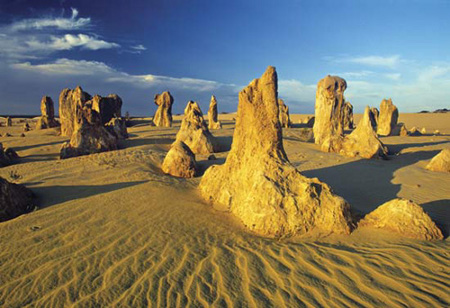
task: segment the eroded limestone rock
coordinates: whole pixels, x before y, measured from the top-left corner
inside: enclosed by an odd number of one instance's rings
[[[388,100],[384,99],[381,103],[380,108],[380,112],[379,117],[377,123],[377,134],[383,136],[387,136],[391,135],[392,131],[397,124],[398,118],[398,111],[397,107],[393,104],[391,99]]]
[[[221,124],[219,120],[218,121],[218,116],[217,101],[214,95],[211,98],[211,99],[208,112],[208,128],[212,130],[213,129],[221,129]]]
[[[282,128],[286,128],[291,127],[291,122],[289,114],[289,108],[284,102],[282,99],[278,99],[279,109],[279,117],[280,123]]]
[[[432,158],[430,162],[426,167],[426,169],[430,170],[430,171],[445,172],[450,172],[450,149],[444,149],[438,154]]]
[[[183,141],[191,150],[194,154],[207,154],[217,152],[219,149],[217,141],[213,135],[210,132],[203,117],[202,111],[197,103],[192,101],[189,101],[184,111],[184,115],[180,129],[176,136],[176,141]]]
[[[172,127],[172,107],[174,100],[169,91],[160,94],[156,94],[154,98],[154,102],[158,107],[153,118],[154,125],[161,127]]]
[[[11,117],[8,116],[6,119],[6,125],[7,127],[11,127],[12,125],[12,121]]]
[[[106,124],[115,118],[121,118],[122,99],[116,94],[111,94],[106,97],[103,97],[99,95],[95,95],[92,99],[92,108],[98,112],[100,116],[102,124]]]
[[[398,198],[387,202],[380,206],[372,212],[365,216],[359,223],[358,227],[362,227],[366,226],[383,229],[392,232],[398,233],[406,237],[424,240],[430,240],[443,239],[442,233],[428,215],[424,211],[421,206],[409,200]]]
[[[59,115],[61,126],[61,135],[71,137],[74,131],[74,127],[76,122],[77,113],[77,109],[82,108],[87,101],[91,100],[92,97],[86,92],[85,93],[79,85],[74,90],[68,89],[64,89],[61,93],[59,99]]]
[[[392,136],[408,136],[408,131],[404,123],[398,123],[394,128],[391,133]]]
[[[0,143],[0,167],[3,167],[16,163],[19,158],[19,155],[11,148],[4,148],[2,143]]]
[[[54,103],[50,96],[44,96],[41,101],[41,116],[38,120],[36,124],[36,129],[45,129],[50,128],[57,127],[59,126],[59,122],[55,119],[54,114]]]
[[[198,167],[195,159],[195,155],[185,143],[181,141],[175,141],[172,145],[165,158],[162,165],[162,171],[167,174],[178,177],[188,178],[192,178],[196,175],[198,171]]]
[[[122,118],[112,118],[105,126],[105,127],[108,131],[110,133],[118,139],[123,140],[128,138],[128,134],[126,124],[126,120]]]
[[[343,113],[344,112],[343,118],[344,122],[344,129],[352,129],[354,128],[353,113],[353,107],[350,102],[346,102],[345,101]]]
[[[0,177],[0,222],[12,219],[18,216],[29,212],[33,210],[35,206],[33,202],[33,193],[28,189],[22,185],[11,183]]]
[[[231,148],[224,165],[214,165],[207,169],[201,181],[199,188],[203,197],[212,203],[215,208],[231,212],[242,220],[246,227],[262,236],[279,237],[306,233],[313,230],[328,233],[351,233],[352,221],[349,204],[342,198],[333,194],[329,186],[316,179],[310,179],[303,176],[289,161],[284,150],[282,140],[282,131],[279,120],[279,111],[277,87],[277,75],[274,67],[269,67],[260,79],[255,79],[239,93],[238,115]]]

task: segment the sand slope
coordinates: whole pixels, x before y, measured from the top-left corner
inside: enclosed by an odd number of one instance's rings
[[[122,150],[58,161],[59,146],[66,138],[56,136],[52,130],[29,132],[25,138],[18,137],[21,127],[0,128],[0,134],[10,130],[14,137],[0,138],[4,145],[14,147],[23,158],[24,163],[0,169],[0,175],[10,180],[11,172],[20,177],[15,181],[29,186],[40,199],[41,209],[0,225],[0,306],[10,307],[39,306],[73,306],[77,307],[124,306],[196,307],[209,306],[263,307],[380,306],[441,307],[450,306],[450,240],[427,242],[409,240],[390,234],[364,229],[347,236],[320,238],[314,236],[278,241],[260,238],[246,232],[238,221],[228,214],[215,211],[203,202],[196,190],[199,179],[179,179],[162,174],[159,168],[180,124],[179,117],[175,117],[175,128],[150,127],[144,123],[130,129],[130,140],[125,141]],[[285,147],[289,158],[305,175],[318,177],[329,184],[360,213],[364,214],[395,196],[409,198],[423,205],[448,237],[450,218],[450,175],[425,171],[424,166],[440,149],[450,146],[450,136],[388,137],[381,139],[398,155],[387,161],[371,161],[348,158],[331,153],[320,152],[316,145],[300,141],[299,128],[284,129]],[[219,115],[224,128],[214,132],[223,146],[229,147],[234,126],[231,115]],[[214,161],[206,161],[207,155],[197,155],[197,160],[204,169]],[[450,121],[449,113],[445,123],[433,123],[442,132]],[[221,164],[226,156],[226,152],[215,155]]]

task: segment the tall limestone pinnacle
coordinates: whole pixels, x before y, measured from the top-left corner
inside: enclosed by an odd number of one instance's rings
[[[239,93],[239,102],[232,146],[225,163],[221,165],[215,165],[207,169],[200,183],[199,189],[203,197],[217,209],[229,211],[241,219],[247,228],[260,235],[271,237],[280,237],[306,233],[313,230],[327,233],[351,233],[352,221],[349,204],[342,198],[333,194],[329,186],[316,179],[306,178],[290,164],[282,144],[282,131],[279,119],[279,111],[277,87],[277,74],[274,67],[269,66],[261,78],[254,80]]]
[[[218,114],[217,101],[215,96],[213,95],[211,98],[211,99],[208,112],[208,128],[211,129],[219,129],[221,128],[221,124],[219,120],[218,119]]]
[[[162,127],[172,127],[172,107],[174,100],[170,92],[166,91],[161,94],[156,94],[154,98],[154,102],[158,107],[153,118],[153,122],[155,126]]]

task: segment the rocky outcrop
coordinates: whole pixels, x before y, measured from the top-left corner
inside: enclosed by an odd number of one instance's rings
[[[69,143],[64,143],[61,149],[60,156],[61,159],[96,153],[113,150],[117,150],[117,145],[118,139],[109,133],[102,123],[100,116],[97,111],[92,109],[92,106],[88,104],[82,107],[77,104],[74,131]]]
[[[216,152],[219,150],[217,141],[213,135],[209,131],[200,108],[197,102],[189,101],[184,111],[184,115],[180,129],[176,136],[176,141],[182,141],[196,154],[207,154]]]
[[[260,79],[255,79],[239,93],[239,100],[236,125],[231,149],[224,165],[214,165],[207,169],[201,180],[199,188],[203,197],[214,205],[216,209],[229,211],[241,219],[246,227],[258,234],[270,237],[280,237],[306,233],[313,230],[326,233],[350,233],[352,224],[349,205],[344,199],[333,194],[329,186],[316,179],[306,178],[290,163],[283,148],[282,131],[279,120],[279,112],[277,86],[277,75],[274,67],[269,67]]]
[[[353,107],[350,102],[345,102],[343,110],[344,116],[343,114],[343,118],[344,124],[343,122],[344,129],[352,129],[354,128],[353,117]]]
[[[409,136],[422,136],[422,134],[417,127],[412,127],[414,128],[410,128],[412,129],[408,132]]]
[[[28,189],[22,185],[11,183],[0,177],[0,222],[6,221],[31,211],[35,208],[33,201],[33,193]]]
[[[376,131],[377,129],[377,125],[379,116],[379,112],[377,108],[375,107],[371,107],[369,115],[370,115],[370,119],[372,126]]]
[[[12,121],[11,117],[8,116],[6,119],[6,125],[7,127],[11,127],[12,125]]]
[[[284,102],[282,99],[278,99],[279,109],[279,120],[282,128],[287,128],[291,127],[291,122],[289,114],[289,108]]]
[[[408,131],[404,123],[398,123],[394,128],[391,133],[392,136],[408,136]]]
[[[45,129],[50,128],[57,127],[59,126],[59,122],[55,119],[54,114],[54,103],[50,96],[44,96],[41,101],[41,116],[38,120],[36,124],[36,129]]]
[[[450,172],[450,149],[444,149],[438,154],[432,158],[430,162],[426,167],[426,169],[430,170],[430,171],[445,172]]]
[[[105,127],[108,131],[110,133],[118,139],[123,140],[128,138],[128,134],[126,124],[126,120],[122,118],[112,118],[105,126]]]
[[[306,127],[311,128],[315,127],[314,126],[315,121],[315,117],[313,116],[308,116],[303,122],[303,124],[306,124]]]
[[[358,156],[369,159],[376,158],[383,158],[387,157],[388,150],[379,139],[375,131],[372,126],[370,119],[370,109],[368,105],[365,109],[364,115],[353,132],[345,137],[342,144],[341,154],[352,157]]]
[[[2,143],[0,143],[0,167],[3,167],[16,163],[19,158],[19,156],[13,149],[9,148],[4,148]]]
[[[384,229],[390,232],[394,232],[406,237],[424,240],[432,240],[443,239],[442,233],[428,215],[424,211],[421,206],[409,200],[398,198],[385,203],[364,217],[359,223],[358,227],[370,227]]]
[[[322,150],[326,152],[339,152],[341,147],[343,135],[343,114],[344,116],[343,108],[345,100],[344,95],[347,85],[345,80],[339,77],[329,75],[318,82],[316,94],[315,113],[315,121],[313,129],[316,144],[320,145]]]
[[[174,100],[169,91],[160,94],[156,94],[154,98],[154,102],[158,107],[153,118],[153,122],[155,126],[162,127],[172,127],[172,107]]]
[[[177,177],[187,178],[191,178],[195,176],[198,172],[198,167],[195,159],[195,155],[185,143],[181,141],[175,141],[172,145],[163,162],[162,167],[162,171],[167,174]]]
[[[118,95],[114,94],[111,94],[106,97],[103,97],[99,95],[95,95],[92,99],[92,108],[98,112],[100,116],[101,121],[104,125],[111,121],[114,118],[121,118],[122,99]]]
[[[25,122],[23,126],[23,131],[26,132],[30,131],[31,129],[28,123],[29,122]]]
[[[383,136],[387,136],[391,135],[392,131],[397,124],[398,118],[398,111],[397,107],[393,104],[391,99],[388,100],[384,99],[381,103],[380,108],[380,112],[379,117],[377,123],[377,134]]]
[[[64,89],[61,93],[59,99],[59,115],[61,126],[61,135],[71,137],[74,131],[74,127],[76,123],[77,110],[83,107],[92,97],[88,93],[84,92],[80,86],[73,90],[69,89]]]
[[[213,129],[221,129],[221,124],[219,120],[218,122],[218,116],[217,101],[214,95],[211,98],[211,99],[208,112],[208,128],[212,130]]]

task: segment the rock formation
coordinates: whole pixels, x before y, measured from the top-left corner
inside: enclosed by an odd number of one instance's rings
[[[28,123],[29,122],[25,122],[23,126],[23,131],[26,132],[30,131],[31,129]]]
[[[200,108],[197,102],[189,101],[184,111],[184,115],[180,129],[176,136],[176,141],[183,141],[191,150],[194,154],[207,154],[219,151],[217,140],[209,131]]]
[[[408,131],[404,123],[398,123],[394,128],[391,133],[392,136],[408,136]]]
[[[84,92],[80,86],[73,90],[69,89],[64,89],[61,93],[59,99],[59,115],[61,126],[61,135],[71,137],[74,131],[74,127],[76,122],[77,110],[78,108],[82,108],[85,104],[85,103],[91,99],[91,97],[88,93]]]
[[[377,131],[378,135],[385,136],[389,136],[397,124],[398,118],[398,111],[397,107],[393,104],[391,99],[388,100],[384,99],[381,103],[380,108],[380,112],[379,117],[377,123]]]
[[[208,128],[211,129],[221,129],[221,124],[219,120],[218,122],[218,114],[217,105],[217,101],[214,95],[211,98],[211,99],[208,112]]]
[[[364,217],[359,223],[358,227],[362,227],[366,226],[384,229],[388,231],[398,233],[406,237],[424,240],[428,240],[443,239],[443,235],[432,220],[424,211],[421,206],[409,200],[397,198],[385,203]]]
[[[282,99],[278,99],[279,109],[279,120],[282,128],[286,128],[291,127],[291,123],[289,113],[289,108],[284,102]]]
[[[174,100],[169,91],[160,94],[156,94],[154,98],[154,102],[158,107],[153,118],[153,122],[155,126],[162,127],[172,127],[172,107]]]
[[[379,115],[379,112],[377,108],[376,107],[372,107],[370,110],[370,119],[372,126],[376,131],[377,129]]]
[[[315,121],[313,129],[316,144],[320,145],[322,150],[326,152],[339,152],[341,146],[343,135],[343,108],[345,100],[344,99],[344,92],[347,86],[346,81],[340,77],[327,75],[328,76],[319,81],[317,87],[315,109]]]
[[[33,193],[28,189],[22,185],[11,183],[0,177],[0,222],[12,219],[18,216],[29,212],[33,210],[35,206],[33,203]]]
[[[6,125],[7,127],[11,127],[12,125],[12,121],[11,117],[8,116],[6,119]]]
[[[311,128],[315,127],[314,126],[315,121],[315,117],[313,116],[308,116],[303,122],[303,124],[306,124],[306,127]]]
[[[198,171],[198,167],[195,159],[195,155],[185,143],[181,141],[175,141],[172,145],[163,162],[162,167],[162,171],[167,174],[178,177],[188,178],[192,178],[196,175]]]
[[[4,148],[2,143],[0,143],[0,167],[3,167],[16,163],[19,157],[18,155],[13,149],[9,148]]]
[[[48,96],[44,96],[41,101],[41,116],[38,120],[36,124],[36,129],[45,129],[49,128],[58,127],[59,126],[59,122],[54,118],[54,103],[52,99]]]
[[[106,124],[114,118],[120,118],[121,116],[122,100],[117,94],[111,94],[106,97],[103,97],[99,95],[95,95],[92,99],[92,108],[98,112],[100,116],[102,124]]]
[[[118,139],[123,140],[128,138],[128,134],[126,124],[126,120],[122,118],[112,118],[105,126],[105,127],[108,131],[110,133]]]
[[[344,128],[345,129],[352,129],[354,128],[353,119],[353,107],[350,102],[345,102],[343,111],[344,113],[343,117],[344,123],[343,122]]]
[[[97,111],[93,110],[91,105],[88,104],[82,107],[77,105],[76,110],[76,114],[74,130],[70,142],[63,145],[61,149],[60,156],[62,159],[113,150],[117,149],[117,138],[110,134],[102,124],[100,116]]]
[[[383,158],[387,156],[387,149],[379,139],[375,131],[372,126],[370,119],[370,109],[368,105],[365,109],[364,115],[353,132],[345,137],[342,144],[341,154],[352,157],[358,156],[369,159],[376,158]]]
[[[445,172],[450,172],[450,149],[445,149],[440,152],[440,153],[433,157],[429,164],[425,168],[432,171]]]
[[[329,186],[316,179],[306,178],[290,163],[283,148],[282,131],[279,120],[279,111],[277,93],[277,75],[274,67],[269,67],[260,79],[255,79],[239,93],[238,115],[231,148],[224,165],[214,165],[207,169],[201,180],[199,188],[203,197],[214,205],[217,209],[229,211],[241,219],[247,228],[263,236],[278,237],[303,234],[316,229],[318,232],[347,234],[351,232],[352,220],[348,203],[342,198],[333,194]]]

